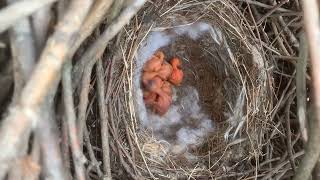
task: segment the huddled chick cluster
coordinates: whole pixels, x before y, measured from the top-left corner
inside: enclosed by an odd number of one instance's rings
[[[171,59],[170,64],[165,60],[165,56],[163,52],[158,51],[144,64],[142,76],[143,92],[143,96],[146,106],[150,108],[154,111],[160,115],[164,115],[168,110],[172,102],[172,85],[180,86],[183,78],[183,72],[180,68],[181,64],[181,59],[174,57],[176,58]]]

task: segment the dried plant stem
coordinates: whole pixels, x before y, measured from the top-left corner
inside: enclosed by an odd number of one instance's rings
[[[117,129],[115,126],[112,110],[112,107],[110,103],[108,106],[108,119],[109,117],[111,124],[110,122],[111,131],[116,143],[117,150],[118,156],[119,154],[120,161],[125,170],[130,174],[133,179],[138,179],[137,176],[131,169],[128,165],[123,158],[123,157],[127,157],[129,161],[130,160],[130,156],[129,155],[123,148],[120,142],[119,141],[119,137]],[[132,162],[131,162],[133,166],[134,166]]]
[[[71,4],[66,16],[59,22],[54,33],[48,40],[45,48],[40,58],[39,63],[36,67],[30,79],[23,90],[19,101],[16,107],[12,108],[9,114],[2,122],[0,132],[0,179],[2,179],[8,167],[7,162],[9,162],[16,157],[18,148],[22,141],[21,142],[22,137],[34,127],[37,125],[39,119],[37,114],[40,110],[39,108],[44,101],[53,83],[57,78],[63,64],[66,59],[67,52],[73,44],[73,37],[78,31],[91,5],[92,1],[90,0],[74,0]]]
[[[314,108],[315,112],[309,121],[310,124],[308,141],[306,147],[306,154],[302,160],[295,176],[293,180],[304,180],[309,178],[312,170],[314,167],[319,157],[320,151],[320,147],[319,143],[320,139],[320,86],[320,78],[319,74],[320,70],[320,50],[320,44],[318,40],[316,40],[320,38],[320,31],[319,22],[320,22],[318,5],[317,0],[303,0],[302,2],[304,14],[304,20],[306,33],[310,50],[311,63],[312,69],[314,93]]]
[[[98,101],[99,107],[99,111],[101,123],[101,137],[102,141],[103,159],[103,165],[106,179],[112,179],[111,172],[110,156],[109,139],[109,132],[108,123],[105,100],[105,94],[106,90],[104,81],[102,60],[100,58],[97,63],[96,67],[97,85]]]
[[[76,122],[76,118],[73,100],[72,89],[71,73],[72,65],[71,61],[68,61],[65,65],[63,69],[62,81],[63,87],[63,94],[67,121],[68,127],[68,133],[71,146],[72,150],[72,155],[74,163],[75,170],[76,172],[76,176],[78,180],[85,180],[85,177],[83,163],[83,157],[82,153],[78,139],[77,133]]]
[[[22,1],[14,3],[8,6],[0,11],[0,33],[4,32],[6,30],[10,27],[17,23],[20,20],[30,15],[39,9],[48,4],[55,2],[57,0],[30,0],[26,1]]]

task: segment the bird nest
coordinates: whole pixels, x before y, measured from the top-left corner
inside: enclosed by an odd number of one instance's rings
[[[263,58],[254,42],[252,32],[247,28],[245,19],[241,15],[236,7],[230,1],[207,1],[203,2],[185,1],[177,5],[169,3],[149,3],[124,30],[118,37],[117,42],[119,46],[118,58],[114,63],[113,84],[110,99],[110,113],[119,135],[116,140],[123,150],[124,156],[128,158],[127,169],[133,177],[158,178],[182,178],[191,177],[198,178],[212,177],[210,178],[237,176],[237,173],[252,169],[263,156],[262,150],[267,141],[263,137],[272,101],[267,98],[270,88],[268,77],[268,61]],[[145,107],[142,96],[141,83],[141,72],[143,65],[155,52],[160,50],[164,52],[167,60],[173,57],[179,57],[182,61],[182,68],[184,72],[184,79],[181,86],[174,88],[173,102],[168,112],[162,116],[157,115]]]

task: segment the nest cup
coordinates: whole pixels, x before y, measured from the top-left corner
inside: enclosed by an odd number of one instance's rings
[[[261,131],[268,120],[267,112],[272,103],[266,98],[268,91],[267,75],[268,63],[262,57],[255,43],[251,33],[246,27],[244,22],[240,22],[241,16],[235,6],[230,1],[207,1],[199,4],[193,1],[182,1],[184,2],[174,6],[154,3],[146,6],[137,17],[136,21],[126,27],[126,33],[121,34],[120,41],[124,62],[116,64],[117,74],[113,81],[118,82],[121,78],[127,80],[123,84],[123,91],[118,94],[118,98],[113,98],[114,102],[121,98],[126,103],[119,103],[118,108],[126,112],[123,116],[115,116],[119,123],[124,120],[124,125],[118,127],[124,131],[129,128],[133,134],[135,141],[131,142],[121,139],[133,155],[135,164],[142,169],[142,177],[169,178],[188,177],[191,173],[193,177],[218,177],[229,173],[251,169],[255,162],[260,158],[264,142]],[[182,86],[174,88],[173,103],[167,113],[161,117],[153,113],[145,107],[142,96],[141,83],[141,75],[143,64],[158,50],[164,51],[167,61],[173,57],[179,57],[182,61],[182,68],[185,74]]]

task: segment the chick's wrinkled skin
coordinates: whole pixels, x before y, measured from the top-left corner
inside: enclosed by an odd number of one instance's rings
[[[153,110],[160,115],[164,115],[169,109],[170,106],[172,102],[172,88],[170,83],[166,81],[163,82],[160,78],[156,77],[156,80],[153,82],[155,83],[153,87],[143,92],[143,98],[146,105],[147,106],[152,107]]]
[[[170,106],[172,102],[172,97],[168,95],[162,91],[160,93],[158,92],[159,93],[157,98],[154,104],[153,103],[153,107],[154,111],[160,115],[163,115],[168,111]]]
[[[152,56],[154,56],[160,59],[164,59],[165,57],[164,53],[162,51],[158,51]]]
[[[168,81],[164,81],[163,86],[162,84],[161,90],[167,94],[167,95],[172,96],[172,86]]]
[[[143,97],[144,101],[147,106],[152,106],[155,102],[157,98],[157,94],[155,92],[145,91],[143,93]]]
[[[144,72],[142,75],[142,81],[143,85],[145,85],[151,80],[157,76],[159,74],[156,72]]]
[[[162,65],[164,61],[164,56],[163,52],[160,51],[158,52],[154,55],[153,54],[152,58],[145,63],[143,69],[146,72],[153,72],[158,71],[160,70]]]
[[[161,79],[166,80],[170,77],[173,70],[172,66],[168,63],[165,61],[164,62],[161,67],[159,71],[158,70],[158,75]]]
[[[181,64],[181,60],[178,58],[173,58],[170,63],[171,63],[173,69],[170,78],[169,76],[169,81],[173,84],[179,86],[181,83],[183,79],[183,72],[180,68]]]
[[[153,92],[157,92],[159,89],[160,91],[163,84],[163,80],[159,77],[157,76],[145,82],[142,82],[145,84],[143,84],[146,90]]]
[[[165,114],[169,109],[172,102],[172,85],[180,85],[182,81],[183,77],[183,73],[180,68],[181,64],[181,60],[178,58],[173,58],[170,62],[170,64],[164,60],[164,56],[163,52],[159,51],[153,55],[151,59],[146,62],[143,68],[142,82],[144,89],[143,94],[143,98],[146,105],[151,108],[155,112],[161,116]]]

